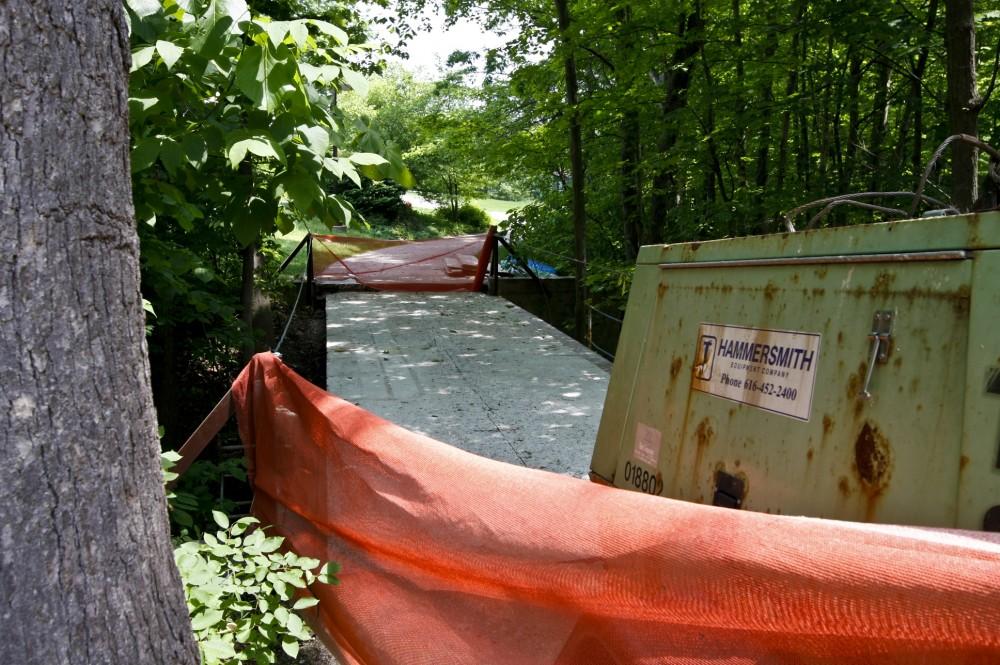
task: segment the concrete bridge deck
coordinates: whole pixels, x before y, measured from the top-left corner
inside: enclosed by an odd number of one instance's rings
[[[549,325],[501,298],[471,293],[391,293],[344,292],[327,295],[327,390],[402,426],[483,456],[515,464],[586,477],[606,392],[610,366],[607,361]]]

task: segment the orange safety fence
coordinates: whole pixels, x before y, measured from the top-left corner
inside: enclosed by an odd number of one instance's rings
[[[675,501],[485,459],[406,430],[311,385],[268,353],[256,356],[233,385],[233,396],[255,490],[254,514],[284,535],[298,554],[341,563],[340,586],[313,589],[320,602],[311,618],[321,637],[336,648],[344,665],[359,664],[721,664],[973,664],[1000,663],[1000,545],[995,534],[921,529],[761,514]]]
[[[393,240],[336,235],[312,235],[313,278],[319,285],[358,285],[379,290],[398,291],[478,291],[482,286],[493,245],[492,240],[495,231],[492,226],[488,233],[417,241]]]

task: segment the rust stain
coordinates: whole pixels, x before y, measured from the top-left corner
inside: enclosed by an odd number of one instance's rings
[[[807,462],[811,462],[814,456],[814,452],[813,448],[809,448],[807,452]]]
[[[824,414],[822,422],[823,427],[823,431],[824,437],[828,435],[832,430],[834,423],[833,419],[827,414]]]
[[[813,270],[817,278],[823,279],[827,276],[828,272],[828,268],[824,267]]]
[[[776,285],[773,282],[769,281],[764,289],[763,293],[765,300],[772,301],[776,295],[780,292],[781,288]]]
[[[896,278],[896,274],[888,271],[878,273],[870,290],[869,294],[874,297],[881,296],[885,296],[890,294],[892,285]]]
[[[811,291],[812,296],[817,298],[825,295],[826,289],[822,288],[813,288]]]
[[[846,397],[849,399],[853,399],[858,396],[863,385],[863,381],[867,370],[865,363],[861,361],[858,371],[849,375],[846,390]]]
[[[705,450],[711,445],[715,432],[711,425],[710,420],[706,417],[700,421],[696,428],[695,433],[696,447],[693,474],[693,481],[697,485],[701,466]]]
[[[734,461],[734,465],[737,469],[738,468],[741,466],[741,460],[737,459]]]
[[[845,476],[841,476],[838,483],[838,489],[840,493],[843,497],[847,498],[851,496],[851,489],[848,478]]]
[[[897,355],[894,361],[893,362],[894,367],[899,369],[902,365],[902,357]]]
[[[741,502],[744,507],[745,506],[750,487],[748,476],[742,471],[735,474],[738,479],[742,482],[743,492],[742,491]]]
[[[675,381],[683,365],[683,361],[681,357],[675,357],[672,361],[670,368],[670,377],[671,381]]]
[[[658,299],[661,299],[666,293],[668,289],[667,285],[663,283],[660,283],[657,289]]]
[[[798,273],[793,273],[792,277],[791,278],[791,283],[795,284],[799,283],[800,278]]]
[[[854,469],[860,481],[860,486],[867,498],[865,520],[870,522],[874,519],[879,500],[889,486],[893,465],[892,449],[888,441],[878,427],[866,420],[855,442],[855,460]]]
[[[970,460],[968,456],[962,455],[960,458],[960,472],[964,471],[968,464]]]
[[[909,388],[911,393],[917,393],[919,390],[920,382],[918,377],[915,377],[911,380]]]
[[[844,337],[843,336],[843,332],[839,331],[837,335],[837,344],[842,346]]]

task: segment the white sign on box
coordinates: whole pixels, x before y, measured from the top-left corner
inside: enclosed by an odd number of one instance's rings
[[[636,434],[633,452],[633,456],[636,460],[656,469],[659,464],[662,436],[660,431],[643,423],[639,422],[636,428]]]
[[[762,329],[726,325],[702,323],[699,327],[692,384],[692,389],[807,422],[810,417],[812,399],[819,359],[821,335],[817,333]]]

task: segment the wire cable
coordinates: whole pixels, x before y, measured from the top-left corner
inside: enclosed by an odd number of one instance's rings
[[[279,354],[280,348],[290,328],[292,322],[296,313],[299,302],[305,285],[308,280],[307,270],[304,270],[301,278],[298,292],[292,308],[290,312],[281,336],[278,341],[273,350],[273,354]]]

